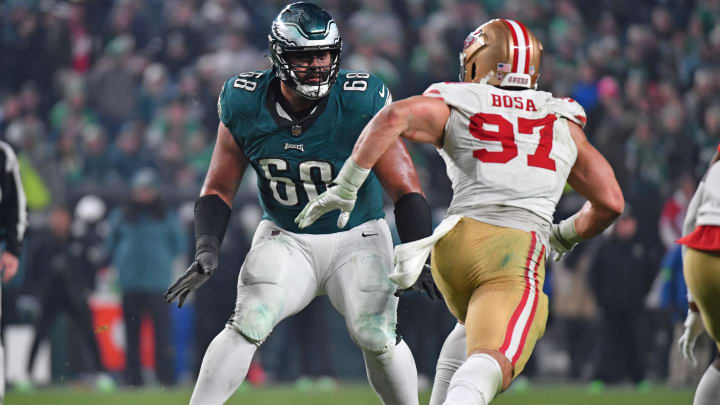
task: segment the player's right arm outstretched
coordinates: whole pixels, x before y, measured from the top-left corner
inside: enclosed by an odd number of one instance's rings
[[[450,114],[450,108],[441,100],[433,97],[415,96],[391,104],[383,108],[364,128],[354,147],[352,155],[345,163],[334,181],[336,185],[308,203],[294,221],[302,228],[309,226],[324,214],[337,209],[341,209],[341,215],[338,221],[338,227],[343,228],[354,206],[358,191],[374,166],[391,146],[402,136],[415,142],[432,144],[441,147],[443,139],[445,124]]]
[[[575,214],[557,224],[553,224],[550,240],[551,247],[555,253],[555,261],[581,241],[597,235],[604,231],[624,210],[624,200],[621,190],[610,164],[587,140],[580,126],[572,122],[568,122],[571,135],[576,144],[578,152],[576,161],[568,178],[569,185],[589,201]]]
[[[194,215],[196,247],[195,259],[183,275],[169,288],[165,294],[168,304],[178,298],[178,307],[182,306],[189,293],[198,288],[211,276],[217,267],[219,259],[219,251],[231,213],[232,201],[249,161],[236,143],[228,128],[221,121],[219,125],[217,138],[210,164],[200,195],[195,205]]]

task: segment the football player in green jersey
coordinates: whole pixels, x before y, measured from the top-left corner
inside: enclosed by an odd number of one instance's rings
[[[272,69],[241,74],[226,81],[219,96],[218,110],[221,121],[211,163],[195,209],[196,253],[192,266],[165,294],[169,302],[178,299],[181,306],[188,294],[202,285],[217,267],[219,249],[229,219],[232,200],[248,164],[256,171],[259,196],[264,215],[239,275],[237,306],[225,329],[213,341],[206,352],[190,403],[208,405],[224,403],[243,381],[254,353],[278,322],[306,307],[316,295],[327,294],[335,308],[344,315],[350,336],[363,351],[369,382],[385,404],[417,405],[417,374],[410,349],[396,334],[397,296],[388,275],[392,268],[392,239],[383,215],[382,187],[395,202],[395,221],[403,243],[431,235],[431,216],[411,160],[401,140],[391,147],[360,187],[354,213],[332,213],[319,218],[313,225],[301,230],[293,221],[307,203],[328,188],[347,159],[364,125],[392,99],[384,83],[370,74],[339,69],[341,40],[336,24],[326,12],[314,4],[302,2],[285,6],[273,23],[269,37]],[[434,296],[436,289],[427,277],[417,284]]]

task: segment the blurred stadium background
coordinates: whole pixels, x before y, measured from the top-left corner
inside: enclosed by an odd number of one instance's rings
[[[6,0],[0,3],[0,138],[16,147],[31,216],[18,277],[2,286],[2,317],[10,404],[167,404],[187,401],[204,349],[233,310],[236,277],[259,216],[253,172],[248,174],[235,201],[231,225],[223,247],[221,269],[181,311],[159,301],[162,292],[192,259],[192,206],[208,165],[217,128],[216,99],[222,82],[236,73],[270,67],[264,56],[270,22],[287,1],[202,0]],[[317,0],[337,21],[344,40],[342,67],[373,72],[385,81],[396,99],[419,93],[432,82],[458,80],[458,51],[467,33],[492,17],[521,19],[542,40],[545,49],[538,88],[578,100],[588,112],[587,137],[611,161],[631,208],[624,218],[633,225],[583,244],[562,262],[550,265],[546,287],[551,300],[551,319],[524,376],[497,404],[690,404],[691,392],[714,352],[708,339],[699,343],[700,367],[691,369],[674,350],[686,309],[682,268],[675,245],[689,198],[720,138],[720,0],[536,0]],[[246,386],[229,403],[378,403],[365,382],[361,354],[348,339],[343,321],[322,297],[300,314],[280,324],[256,356]],[[439,348],[454,322],[442,304],[410,292],[401,299],[399,328],[413,351],[425,392],[429,389]],[[437,221],[443,216],[451,194],[441,161],[433,149],[410,146]],[[88,301],[103,366],[116,384],[98,384],[89,345],[51,290]],[[141,314],[131,326],[140,331],[141,374],[126,374],[124,311]],[[132,247],[118,245],[113,235],[123,229],[136,236],[127,244],[164,252],[157,265],[146,268],[133,263]],[[150,224],[122,223],[145,203],[168,220]],[[28,372],[28,358],[36,323],[47,326],[47,338],[40,346],[31,376]],[[577,209],[582,201],[569,189],[557,211],[558,220]],[[172,229],[172,244],[141,235]],[[160,198],[139,202],[138,190],[149,190]]]

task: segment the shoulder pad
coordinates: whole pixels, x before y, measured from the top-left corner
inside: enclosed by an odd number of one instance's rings
[[[553,98],[549,100],[547,105],[550,111],[579,125],[584,128],[587,122],[586,114],[583,107],[578,102],[571,98],[566,97],[564,98]]]
[[[269,70],[242,73],[227,80],[224,84],[220,92],[217,105],[219,118],[224,124],[230,128],[238,119],[244,118],[254,118],[263,104],[262,95],[266,94],[264,91],[273,76]]]
[[[477,84],[461,82],[439,82],[431,85],[423,92],[423,96],[435,97],[444,101],[448,106],[462,110],[469,108],[468,100],[473,100],[482,96],[482,90],[484,89]]]
[[[373,114],[392,101],[392,97],[387,87],[381,79],[372,74],[360,71],[349,71],[341,68],[336,84],[339,93],[345,105],[352,110],[360,110],[371,109]]]
[[[450,86],[460,85],[461,84],[466,84],[463,82],[439,82],[431,84],[423,93],[423,96],[437,97],[442,99],[446,98],[444,96],[451,92]]]

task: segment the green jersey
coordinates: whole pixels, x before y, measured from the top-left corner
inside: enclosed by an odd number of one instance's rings
[[[327,213],[310,226],[300,230],[293,220],[308,202],[326,190],[352,152],[355,143],[364,127],[379,110],[391,101],[390,93],[381,80],[367,73],[349,71],[341,69],[331,90],[308,115],[295,122],[277,100],[280,81],[271,70],[243,73],[226,81],[218,99],[218,112],[221,120],[226,126],[256,172],[260,203],[264,212],[264,218],[271,220],[284,229],[292,232],[318,234],[339,232],[336,223],[340,210]],[[384,216],[382,190],[379,180],[372,172],[358,192],[356,204],[345,230]]]

